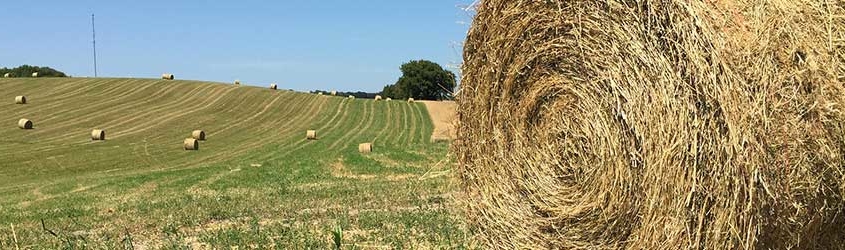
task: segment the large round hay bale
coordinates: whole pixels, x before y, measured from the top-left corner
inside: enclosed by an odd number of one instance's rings
[[[277,90],[278,87],[277,84],[273,83],[274,84],[270,84],[270,89],[275,90]]]
[[[331,91],[330,93],[332,96],[336,96],[337,95],[337,91]]]
[[[415,101],[415,99],[413,98],[408,98],[407,102],[408,101],[410,103],[414,103]]]
[[[191,135],[191,138],[201,141],[205,141],[206,139],[206,133],[202,130],[194,130]]]
[[[238,80],[235,80],[234,83],[234,85],[239,85],[242,83]]]
[[[164,73],[166,74],[162,74],[162,79],[167,80],[174,80],[175,78],[174,74]]]
[[[31,120],[25,119],[20,119],[18,123],[18,127],[22,129],[33,129],[33,123]]]
[[[27,98],[24,96],[16,96],[15,101],[16,104],[26,104],[27,102]]]
[[[368,154],[372,152],[373,152],[373,144],[371,143],[360,143],[358,147],[359,152],[363,154]]]
[[[392,101],[392,98],[389,98],[389,97],[384,100],[388,101]]]
[[[830,46],[828,2],[820,0],[770,1],[716,1],[642,0],[572,1],[482,0],[465,44],[455,149],[466,202],[462,205],[478,239],[488,248],[503,249],[547,248],[556,249],[839,249],[844,245],[845,223],[843,200],[845,193],[845,92],[832,71],[845,65],[832,59],[836,49]]]
[[[3,77],[6,78],[10,78],[11,76],[11,74],[9,73],[5,73]]]
[[[183,144],[185,150],[193,151],[194,150],[199,150],[199,141],[196,139],[190,138],[186,138],[188,139],[185,139]]]
[[[349,95],[348,98],[351,99],[355,99],[355,96],[351,95]]]
[[[306,138],[309,140],[315,140],[317,139],[317,135],[316,130],[307,130],[306,134]]]
[[[91,139],[95,141],[99,141],[106,140],[106,135],[104,130],[96,129],[94,129],[91,133]]]
[[[381,95],[376,95],[374,99],[375,101],[379,101],[383,99]]]
[[[39,74],[38,72],[34,72],[30,75],[34,78],[36,78],[40,75]]]

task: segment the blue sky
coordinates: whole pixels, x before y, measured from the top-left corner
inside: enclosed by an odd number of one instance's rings
[[[23,64],[51,66],[74,76],[93,76],[90,15],[96,14],[99,77],[157,77],[166,71],[175,74],[177,78],[229,82],[238,79],[247,84],[262,85],[277,82],[280,88],[302,90],[325,89],[379,91],[384,85],[394,83],[401,74],[398,67],[405,62],[418,59],[432,60],[457,73],[456,65],[461,61],[461,45],[471,22],[470,14],[461,9],[473,0],[375,0],[357,1],[341,0],[233,1],[47,1],[7,1],[0,10],[0,67],[11,67]]]

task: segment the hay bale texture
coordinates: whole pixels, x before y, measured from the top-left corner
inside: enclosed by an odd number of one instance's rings
[[[845,49],[831,45],[830,27],[845,27],[845,22],[830,18],[845,5],[844,1],[803,0],[781,1],[729,1],[639,0],[576,1],[482,0],[465,44],[457,142],[458,170],[467,199],[466,214],[488,248],[617,249],[842,249],[845,230],[843,195],[845,191],[845,92],[835,73],[845,65],[833,55]]]
[[[363,154],[368,154],[372,152],[373,152],[373,144],[371,143],[360,143],[358,147],[359,152]]]
[[[315,140],[317,139],[317,135],[316,130],[307,130],[306,135],[307,140]]]
[[[27,100],[25,96],[16,96],[15,101],[16,104],[26,104],[27,102]]]
[[[93,129],[91,133],[91,139],[95,141],[101,141],[106,140],[106,135],[104,130],[97,129]]]
[[[20,119],[18,123],[18,127],[22,129],[33,129],[33,123],[31,120],[25,119]]]
[[[206,133],[202,130],[194,130],[191,135],[191,138],[194,139],[201,141],[205,141],[206,139]]]
[[[184,140],[183,145],[185,150],[192,151],[199,150],[199,141],[196,139],[190,138],[188,138]]]
[[[164,73],[166,74],[162,74],[162,79],[167,80],[174,80],[175,78],[174,74]]]

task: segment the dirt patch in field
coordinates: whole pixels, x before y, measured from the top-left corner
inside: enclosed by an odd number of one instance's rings
[[[453,101],[421,101],[426,107],[434,126],[434,131],[431,137],[431,141],[452,140],[456,138],[455,124],[457,104]]]

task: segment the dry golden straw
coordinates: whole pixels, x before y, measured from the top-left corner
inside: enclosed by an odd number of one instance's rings
[[[307,130],[306,137],[309,140],[315,140],[317,139],[317,135],[316,130]]]
[[[485,248],[504,249],[842,249],[845,244],[845,90],[836,70],[843,74],[845,47],[840,41],[845,37],[845,1],[801,0],[780,1],[588,0],[481,0],[465,44],[459,105],[458,139],[454,146],[459,162],[457,170],[467,199],[463,205],[470,223]]]
[[[162,79],[169,80],[174,80],[175,78],[175,77],[173,74],[169,74],[165,73],[167,74],[162,74]]]
[[[360,143],[358,147],[359,152],[363,154],[368,154],[372,152],[373,151],[373,147],[372,143]]]
[[[193,151],[194,150],[199,150],[199,141],[196,139],[190,138],[186,138],[188,139],[185,139],[183,144],[185,150]]]
[[[15,101],[16,104],[26,104],[27,102],[27,98],[24,96],[16,96]]]
[[[194,139],[201,141],[205,141],[206,139],[206,135],[204,131],[202,130],[194,130],[191,135],[191,138]]]
[[[33,122],[27,119],[20,119],[18,123],[19,128],[24,129],[33,129]]]
[[[106,135],[104,130],[94,129],[91,133],[91,139],[95,141],[99,141],[106,140]]]

